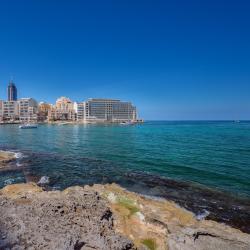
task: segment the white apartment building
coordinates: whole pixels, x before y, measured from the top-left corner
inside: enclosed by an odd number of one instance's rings
[[[18,101],[3,101],[2,106],[2,114],[3,120],[14,120],[18,119],[19,115],[19,105]]]
[[[87,100],[87,101],[82,103],[78,103],[77,110],[77,117],[78,121],[82,121],[89,122],[93,121],[98,122],[114,122],[133,121],[137,119],[137,116],[136,107],[131,104],[131,102],[123,102],[119,100],[113,99],[96,99],[92,98]]]
[[[80,102],[82,103],[77,103],[76,105],[77,121],[84,121],[85,119],[85,102]]]
[[[25,122],[33,121],[37,121],[38,115],[38,105],[37,101],[32,98],[22,98],[18,101],[19,103],[19,117],[20,121]]]

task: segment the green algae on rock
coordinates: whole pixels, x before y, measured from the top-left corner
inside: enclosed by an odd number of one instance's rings
[[[154,199],[131,192],[115,184],[86,186],[82,187],[78,186],[68,188],[63,191],[45,191],[34,183],[8,185],[0,190],[0,249],[25,249],[30,248],[43,250],[48,249],[60,250],[77,249],[93,249],[106,250],[111,249],[166,250],[195,250],[246,250],[250,249],[250,235],[215,221],[204,220],[198,221],[192,213],[178,206],[174,203],[161,199]]]

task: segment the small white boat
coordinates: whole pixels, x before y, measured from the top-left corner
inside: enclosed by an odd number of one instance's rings
[[[69,124],[68,122],[63,122],[65,123],[59,123],[58,125],[62,126],[66,125],[70,125]]]
[[[121,122],[120,125],[132,125],[135,124],[130,121],[123,121],[125,122]]]
[[[31,129],[36,128],[39,126],[36,124],[22,124],[24,125],[20,125],[19,128],[22,129]]]

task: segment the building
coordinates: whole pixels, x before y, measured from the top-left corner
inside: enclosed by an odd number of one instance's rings
[[[52,105],[48,103],[44,102],[40,102],[39,105],[39,110],[40,112],[44,112],[44,113],[48,114],[48,111],[51,109]]]
[[[76,103],[76,109],[77,117],[77,121],[84,121],[85,119],[85,102],[80,102],[82,103]]]
[[[22,98],[18,101],[19,103],[19,120],[23,122],[37,121],[38,117],[38,105],[37,101],[32,98]]]
[[[55,105],[49,110],[48,115],[48,120],[53,120],[51,121],[60,120],[69,120],[74,121],[76,118],[76,113],[74,108],[74,104],[69,98],[65,97],[61,97],[59,98],[58,98]]]
[[[52,108],[53,105],[45,102],[40,102],[38,106],[38,121],[43,121],[47,120],[49,112]]]
[[[8,101],[17,101],[17,89],[15,85],[12,80],[9,82],[9,84],[7,88]]]
[[[136,107],[131,104],[131,102],[123,102],[119,100],[113,99],[94,99],[92,98],[87,100],[87,101],[82,103],[78,103],[77,113],[77,117],[78,121],[82,121],[89,122],[93,121],[96,122],[115,122],[134,121],[138,118],[137,117]]]
[[[0,100],[0,121],[4,120],[3,119],[3,100]]]
[[[73,103],[69,98],[65,97],[61,97],[56,100],[56,105],[55,105],[57,109],[62,111],[65,112],[73,110],[74,106],[73,108],[74,104]]]
[[[7,120],[11,121],[18,120],[19,118],[19,103],[16,101],[4,101],[2,105],[3,105],[2,108],[2,112],[3,120]]]

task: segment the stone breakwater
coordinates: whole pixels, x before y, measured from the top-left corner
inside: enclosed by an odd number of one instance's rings
[[[180,249],[184,250],[199,249],[204,250],[215,249],[236,250],[234,249],[245,250],[250,249],[250,235],[217,222],[206,220],[197,220],[193,214],[179,207],[175,203],[143,196],[128,191],[115,184],[99,185],[80,187],[71,187],[63,191],[45,191],[34,183],[16,184],[7,186],[0,190],[0,249],[53,249],[57,250],[104,249],[134,249],[145,250],[164,249],[175,250]]]

